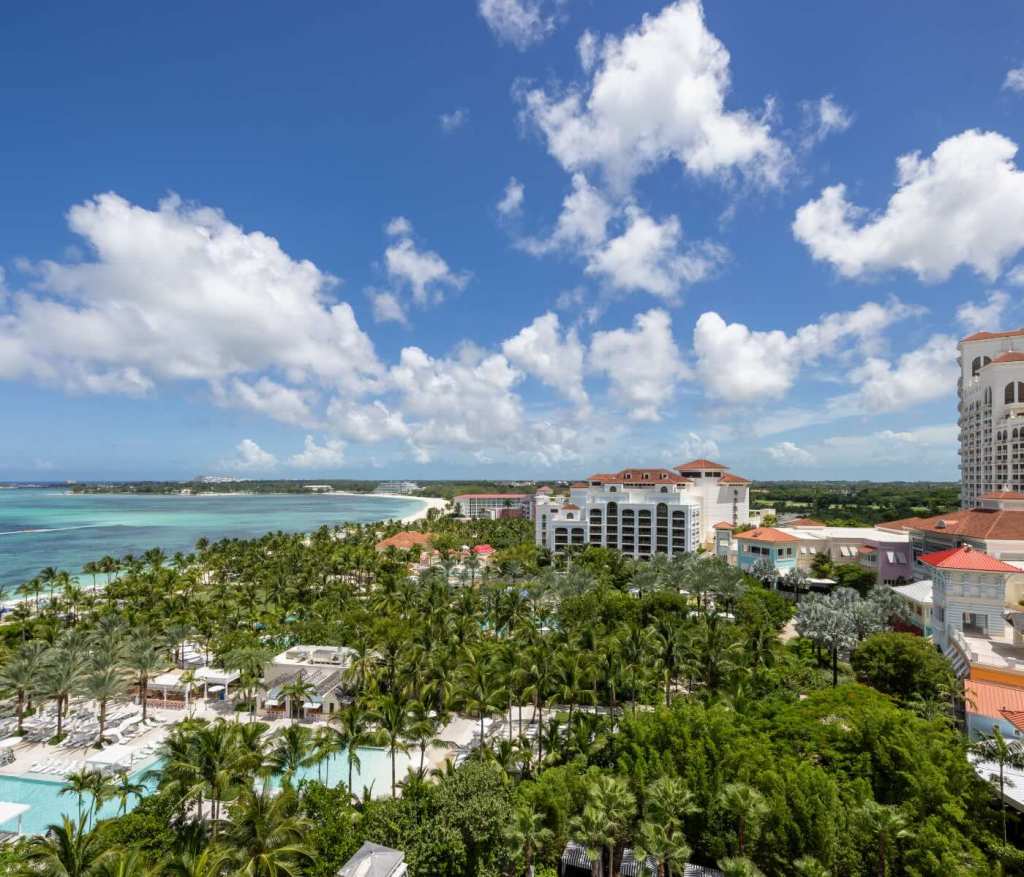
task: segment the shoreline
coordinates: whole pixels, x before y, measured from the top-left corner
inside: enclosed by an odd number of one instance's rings
[[[384,493],[359,493],[348,491],[324,491],[318,495],[325,496],[329,495],[363,497],[375,497],[400,500],[414,500],[423,503],[422,508],[415,512],[399,519],[400,523],[405,524],[413,523],[426,518],[431,508],[442,512],[448,507],[448,501],[439,497],[431,497]]]

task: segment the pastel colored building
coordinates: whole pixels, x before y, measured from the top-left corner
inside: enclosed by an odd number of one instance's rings
[[[899,624],[899,629],[909,630],[927,638],[931,638],[933,631],[932,611],[933,607],[933,582],[929,580],[921,580],[907,584],[892,586],[892,590],[904,603],[906,618]]]
[[[736,554],[736,561],[739,568],[749,572],[760,560],[769,563],[781,574],[795,570],[798,562],[800,538],[776,528],[763,527],[736,534],[737,549]]]
[[[1004,737],[1011,740],[1024,738],[1024,688],[997,683],[969,679],[964,682],[966,721],[968,735],[972,740],[992,735],[994,728],[998,728]]]

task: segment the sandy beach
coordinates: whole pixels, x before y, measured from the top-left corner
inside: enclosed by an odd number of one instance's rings
[[[449,502],[443,498],[383,493],[359,493],[347,491],[326,491],[321,495],[339,495],[363,497],[370,496],[403,500],[415,500],[423,503],[423,507],[411,514],[400,519],[401,523],[408,524],[426,518],[431,509],[436,509],[442,513],[447,509]]]

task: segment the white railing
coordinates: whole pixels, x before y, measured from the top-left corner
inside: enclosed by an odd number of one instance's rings
[[[978,658],[977,653],[971,649],[964,634],[959,630],[953,630],[951,636],[951,642],[969,663],[978,663]]]

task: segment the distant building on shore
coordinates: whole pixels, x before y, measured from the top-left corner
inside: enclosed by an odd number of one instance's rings
[[[212,474],[214,475],[202,475],[192,478],[193,482],[204,484],[222,484],[242,482],[244,479],[232,476]]]
[[[373,494],[389,494],[408,495],[419,492],[422,488],[415,482],[403,480],[394,480],[388,481],[380,482],[374,490]]]
[[[330,492],[334,488],[330,485],[326,484],[307,484],[303,485],[303,489],[309,492],[320,493]]]
[[[530,495],[522,493],[475,493],[455,496],[453,500],[458,515],[462,517],[475,518],[530,517],[533,503],[533,499]]]

